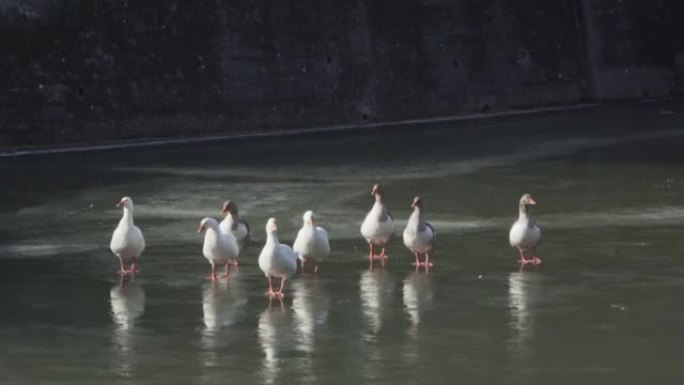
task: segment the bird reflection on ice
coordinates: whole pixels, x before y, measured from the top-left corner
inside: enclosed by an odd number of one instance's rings
[[[408,338],[403,347],[403,351],[402,355],[405,360],[407,365],[413,366],[417,365],[420,357],[418,343],[418,334],[419,328],[424,319],[425,312],[430,307],[433,300],[433,288],[429,273],[414,271],[407,276],[403,282],[403,296],[404,310],[410,323],[407,332]]]
[[[539,282],[538,281],[539,277],[537,273],[520,271],[509,274],[509,306],[511,318],[511,327],[513,334],[513,348],[520,353],[524,353],[527,349],[526,345],[534,330],[534,320],[531,314],[530,309],[532,302],[536,300]]]
[[[362,312],[373,334],[377,334],[382,329],[383,319],[387,306],[391,303],[394,286],[391,274],[383,269],[375,269],[362,272],[360,279],[360,292],[362,308]]]
[[[313,363],[315,347],[315,340],[316,334],[323,326],[327,322],[330,304],[330,299],[328,293],[318,279],[301,279],[293,283],[294,298],[292,304],[294,315],[296,334],[296,339],[297,349],[305,353],[301,358],[298,366],[301,372],[299,379],[300,383],[307,384],[319,383],[315,376]]]
[[[239,276],[237,272],[233,272],[229,281],[216,281],[208,283],[204,289],[202,295],[203,321],[205,326],[202,332],[202,345],[206,353],[204,361],[204,366],[215,366],[218,362],[218,349],[229,344],[233,335],[230,327],[239,321],[240,318],[244,313],[247,302],[246,295],[242,289]]]
[[[294,313],[296,324],[298,344],[300,350],[309,353],[313,352],[314,339],[317,328],[326,323],[328,316],[330,301],[328,293],[318,281],[314,279],[306,279],[304,280],[298,280],[293,283],[294,295],[292,306]]]
[[[115,358],[116,356],[115,370],[124,376],[128,377],[132,376],[133,372],[132,364],[135,362],[134,337],[134,322],[144,313],[145,303],[145,294],[143,288],[137,283],[133,281],[126,282],[122,281],[110,290],[110,298],[112,319],[117,328],[114,330],[113,339],[114,347],[116,350]]]
[[[383,362],[385,358],[382,344],[380,339],[385,320],[392,304],[394,289],[394,284],[392,275],[384,269],[374,269],[361,272],[359,284],[360,288],[361,310],[368,329],[363,336],[363,368],[361,372],[366,383],[376,383],[382,379]]]
[[[269,303],[269,308],[263,311],[258,322],[258,338],[264,354],[262,362],[262,374],[264,382],[270,384],[275,382],[281,370],[281,353],[286,350],[290,349],[293,344],[293,334],[291,317],[288,311],[284,307],[282,300],[272,300],[273,306]]]
[[[431,281],[428,273],[422,272],[413,272],[403,281],[403,300],[406,312],[411,323],[411,333],[417,332],[419,325],[422,321],[423,314],[432,302],[433,298],[433,290]]]

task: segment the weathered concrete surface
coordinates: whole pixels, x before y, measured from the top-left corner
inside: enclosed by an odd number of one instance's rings
[[[667,96],[679,93],[684,73],[684,26],[675,18],[684,12],[684,3],[676,0],[649,1],[629,0],[371,0],[227,1],[203,0],[191,2],[151,0],[125,1],[8,0],[0,2],[0,38],[3,43],[0,91],[0,146],[90,142],[114,139],[206,134],[361,121],[372,121],[433,116],[505,108]]]

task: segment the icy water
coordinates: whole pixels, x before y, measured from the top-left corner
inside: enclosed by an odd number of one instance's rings
[[[0,160],[0,304],[0,382],[4,384],[222,383],[289,384],[614,384],[678,383],[683,377],[680,348],[684,327],[684,111],[677,106],[652,103],[462,122],[396,127],[325,135],[33,157]],[[387,204],[403,229],[413,194],[423,195],[429,221],[438,229],[438,243],[432,272],[414,272],[400,236],[391,244],[387,269],[369,269],[358,227],[371,204],[370,187],[379,180],[386,184]],[[314,209],[331,235],[333,251],[317,277],[297,277],[290,283],[282,306],[262,296],[267,284],[256,263],[268,216],[278,218],[281,240],[291,244],[306,209]],[[217,216],[222,200],[235,200],[254,231],[253,242],[240,258],[239,272],[227,282],[207,283],[209,265],[201,254],[202,237],[195,232],[203,216]],[[135,199],[135,218],[148,240],[137,279],[119,283],[116,261],[107,246],[121,213],[114,205],[125,194]],[[542,228],[541,265],[520,271],[507,239],[521,193],[530,192],[537,202],[534,213]]]

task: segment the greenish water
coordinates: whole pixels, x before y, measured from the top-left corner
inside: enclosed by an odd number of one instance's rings
[[[679,362],[684,316],[684,112],[677,106],[652,103],[519,117],[349,132],[332,135],[31,157],[1,160],[0,223],[0,377],[1,383],[192,383],[393,384],[400,383],[535,384],[676,383],[684,373]],[[401,225],[408,217],[412,195],[423,195],[428,218],[439,234],[434,268],[429,274],[413,272],[412,257],[397,237],[390,247],[388,268],[368,271],[359,226],[372,201],[368,191],[375,181],[385,182],[388,206]],[[256,263],[268,216],[278,218],[281,240],[291,244],[306,209],[314,209],[331,235],[332,252],[317,277],[298,277],[290,284],[282,307],[262,296],[267,284]],[[195,232],[202,217],[217,214],[224,199],[235,200],[254,231],[252,246],[241,255],[239,273],[228,283],[209,284],[205,279],[210,267],[201,254],[202,237]],[[125,194],[136,201],[136,220],[148,241],[137,279],[120,287],[116,262],[107,245],[121,213],[113,205]],[[517,200],[523,192],[531,192],[538,203],[534,210],[545,237],[539,251],[544,264],[520,271],[508,242],[508,228],[517,215]]]

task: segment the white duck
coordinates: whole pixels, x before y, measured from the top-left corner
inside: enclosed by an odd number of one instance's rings
[[[220,229],[222,232],[231,233],[235,238],[241,251],[248,245],[251,235],[249,226],[247,222],[240,218],[238,210],[237,204],[229,200],[224,202],[220,213],[226,217],[220,222]]]
[[[135,265],[136,261],[145,249],[145,243],[143,235],[140,229],[134,224],[133,215],[133,200],[129,197],[124,197],[117,203],[117,207],[123,207],[123,215],[117,227],[113,232],[110,244],[110,250],[118,257],[120,264],[120,268],[119,272],[122,274],[133,274],[137,272]],[[131,264],[129,269],[125,269],[123,259],[131,259]]]
[[[316,225],[316,219],[313,212],[310,210],[304,213],[303,218],[303,225],[298,234],[293,245],[293,249],[298,255],[302,268],[302,273],[304,270],[305,262],[311,262],[315,263],[314,273],[317,273],[319,265],[330,252],[330,246],[327,231],[323,228]]]
[[[525,194],[520,198],[519,205],[519,216],[516,222],[514,222],[510,230],[509,239],[511,246],[517,249],[520,257],[519,263],[523,265],[530,263],[536,265],[541,263],[541,260],[536,253],[536,248],[541,239],[541,232],[540,228],[537,224],[531,217],[529,211],[529,206],[537,204],[530,194]],[[531,249],[532,254],[532,259],[525,259],[525,253]]]
[[[423,213],[424,207],[422,197],[416,196],[411,205],[414,211],[409,218],[407,225],[403,233],[403,240],[405,245],[415,256],[415,261],[413,264],[417,268],[423,265],[427,269],[433,265],[428,260],[434,248],[434,242],[436,237],[436,233],[434,229],[429,223],[425,221]],[[420,263],[419,254],[425,255],[425,261]]]
[[[211,265],[211,275],[207,278],[213,281],[221,278],[225,278],[229,277],[229,264],[236,261],[239,255],[239,247],[233,235],[229,233],[222,233],[219,228],[219,224],[214,218],[206,217],[201,222],[198,231],[200,233],[204,232],[203,254]],[[224,276],[218,277],[215,272],[215,268],[216,264],[225,264]]]
[[[269,289],[265,294],[271,297],[284,298],[283,289],[285,285],[285,281],[296,274],[297,268],[297,255],[290,246],[280,243],[277,234],[277,220],[271,217],[267,222],[266,227],[267,239],[259,257],[258,262],[259,266],[267,278],[269,283]],[[280,289],[276,292],[273,291],[272,278],[281,278]]]
[[[386,246],[390,241],[394,235],[395,231],[395,226],[392,218],[383,201],[384,193],[382,186],[376,183],[371,190],[371,195],[375,197],[375,202],[373,206],[366,216],[361,227],[361,233],[368,243],[370,248],[369,257],[372,267],[372,259],[377,258],[382,260],[384,265],[384,260],[387,259],[386,252]],[[376,256],[373,249],[375,244],[382,247],[380,255]]]

